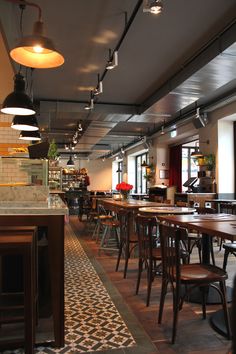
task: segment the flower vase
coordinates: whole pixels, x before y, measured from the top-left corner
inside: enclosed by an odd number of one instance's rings
[[[126,201],[128,199],[129,193],[125,192],[122,192],[121,195],[123,201]]]

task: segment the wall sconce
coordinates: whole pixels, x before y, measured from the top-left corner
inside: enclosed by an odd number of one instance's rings
[[[22,65],[33,68],[52,68],[60,66],[64,63],[64,57],[56,50],[52,40],[47,37],[43,36],[43,31],[42,12],[40,6],[37,4],[26,1],[16,0],[7,0],[22,5],[37,7],[38,11],[38,21],[35,22],[33,28],[33,34],[28,36],[22,37],[17,46],[10,51],[10,55],[13,60]]]
[[[23,76],[19,73],[15,75],[14,80],[14,91],[11,93],[4,99],[3,104],[1,110],[2,113],[16,115],[23,115],[25,116],[35,114],[36,112],[33,106],[33,104],[29,96],[26,94],[25,89],[25,81]]]

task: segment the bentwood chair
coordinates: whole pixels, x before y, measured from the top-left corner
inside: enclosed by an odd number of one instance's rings
[[[214,287],[219,294],[222,302],[223,307],[228,339],[230,339],[230,330],[229,317],[226,298],[226,289],[225,282],[228,277],[227,273],[222,269],[216,266],[196,263],[194,264],[182,264],[181,259],[181,243],[187,239],[187,231],[182,228],[176,228],[162,224],[160,226],[160,236],[162,256],[162,283],[158,321],[159,325],[162,321],[162,318],[166,294],[169,284],[172,291],[173,297],[173,314],[172,337],[172,344],[174,344],[176,338],[178,318],[179,311],[182,309],[183,303],[193,289],[199,286],[202,292],[202,308],[203,318],[206,319],[206,296],[209,286]],[[214,283],[219,282],[219,289]]]
[[[124,209],[121,209],[118,214],[118,217],[120,225],[120,240],[118,256],[117,258],[116,271],[118,271],[122,254],[124,255],[125,264],[124,265],[123,277],[126,278],[127,271],[128,267],[128,264],[131,254],[137,246],[138,244],[138,240],[136,234],[131,235],[130,232],[130,225],[129,225],[131,217],[132,212],[128,211]]]
[[[148,217],[140,215],[136,215],[136,230],[138,238],[139,261],[138,266],[138,275],[136,287],[136,295],[139,291],[141,276],[145,266],[147,273],[147,289],[146,306],[149,306],[150,301],[151,289],[154,278],[160,272],[161,260],[162,259],[161,254],[160,244],[158,242],[158,229],[159,221],[157,221],[156,217]]]

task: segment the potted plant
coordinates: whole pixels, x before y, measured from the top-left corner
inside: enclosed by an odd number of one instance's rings
[[[210,176],[212,175],[212,171],[214,171],[215,167],[215,156],[214,154],[211,154],[204,156],[204,159],[206,167],[206,175]]]
[[[51,166],[56,166],[58,162],[57,157],[58,159],[59,154],[58,153],[57,146],[55,140],[54,138],[50,143],[48,153],[47,157],[48,155],[49,162]]]

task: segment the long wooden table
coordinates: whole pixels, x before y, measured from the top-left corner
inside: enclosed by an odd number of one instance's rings
[[[29,203],[25,206],[10,204],[0,204],[0,226],[42,226],[47,227],[48,242],[49,270],[50,283],[51,287],[52,306],[54,337],[54,345],[57,347],[63,347],[65,342],[64,341],[64,218],[67,213],[68,215],[68,209],[59,197],[53,196],[49,198],[49,202],[44,206],[40,206],[35,203]]]

